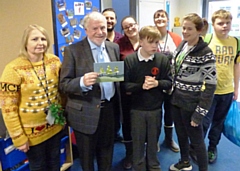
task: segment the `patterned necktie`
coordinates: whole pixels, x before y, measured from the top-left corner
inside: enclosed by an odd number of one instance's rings
[[[114,83],[112,82],[101,82],[100,84],[102,92],[102,99],[106,99],[110,101],[110,99],[114,96],[115,90]],[[98,63],[103,63],[105,62],[104,55],[103,50],[104,52],[104,48],[101,49],[100,47],[98,50]]]

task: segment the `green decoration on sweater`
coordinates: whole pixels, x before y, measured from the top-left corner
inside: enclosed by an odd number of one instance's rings
[[[66,120],[63,114],[64,112],[64,110],[60,104],[51,104],[49,110],[51,111],[51,115],[55,118],[54,124],[58,124],[63,126],[64,124],[65,126]]]

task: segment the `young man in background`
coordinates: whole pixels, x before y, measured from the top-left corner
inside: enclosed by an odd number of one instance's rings
[[[117,23],[117,16],[115,10],[112,8],[107,8],[103,10],[102,13],[105,17],[107,21],[107,36],[106,40],[111,42],[115,42],[123,36],[121,33],[117,32],[114,30],[115,26]],[[121,142],[123,139],[123,138],[120,133],[121,124],[120,117],[120,113],[116,112],[115,115],[115,132],[115,136],[114,140],[117,142]],[[118,108],[117,111],[119,111]]]
[[[209,140],[208,153],[209,163],[211,164],[215,162],[217,158],[217,146],[221,138],[224,122],[232,102],[232,100],[237,100],[238,96],[239,78],[240,73],[239,68],[239,63],[240,61],[238,47],[238,39],[228,35],[231,29],[232,17],[231,13],[225,10],[221,9],[214,12],[212,16],[212,23],[214,30],[209,46],[213,52],[216,57],[217,79],[217,86],[211,108],[206,116],[203,120],[204,137],[206,135],[208,130],[210,125],[211,125],[208,136]]]
[[[117,16],[115,10],[112,8],[107,8],[105,9],[104,9],[102,13],[105,17],[107,21],[107,40],[113,42],[115,42],[122,37],[122,34],[118,32],[117,33],[114,29],[117,23]]]

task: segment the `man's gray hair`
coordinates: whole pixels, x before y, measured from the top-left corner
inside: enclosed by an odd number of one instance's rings
[[[86,30],[87,29],[89,21],[92,20],[96,20],[103,21],[107,23],[105,16],[100,13],[101,12],[94,11],[90,13],[89,13],[84,17],[83,22],[83,26]]]

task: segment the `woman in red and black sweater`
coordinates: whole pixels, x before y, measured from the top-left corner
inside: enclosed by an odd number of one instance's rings
[[[121,23],[122,29],[124,32],[124,36],[121,38],[116,42],[119,46],[120,50],[120,59],[123,61],[127,55],[131,54],[138,50],[139,46],[139,42],[138,25],[135,19],[136,18],[134,18],[130,16],[127,16],[122,19]],[[131,94],[125,91],[122,84],[121,85],[121,90],[122,108],[123,118],[122,129],[125,147],[126,149],[126,157],[125,157],[123,165],[124,169],[131,169],[132,167],[132,153],[133,149],[132,145],[131,128],[130,108],[131,106]]]

